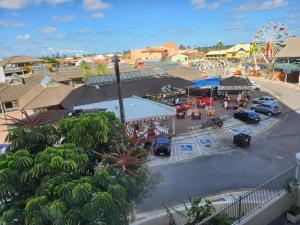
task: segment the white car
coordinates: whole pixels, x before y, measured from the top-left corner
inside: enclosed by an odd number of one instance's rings
[[[255,90],[260,90],[260,88],[261,86],[254,81],[250,81],[252,86],[252,89]]]
[[[274,104],[278,105],[278,101],[271,96],[264,96],[257,98],[253,99],[253,103],[256,104],[268,103],[269,104]]]

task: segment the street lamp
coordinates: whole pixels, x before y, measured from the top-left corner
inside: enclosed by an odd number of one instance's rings
[[[120,114],[120,118],[122,123],[125,124],[125,114],[123,102],[123,99],[121,85],[120,77],[119,66],[119,60],[117,55],[114,55],[113,61],[114,63],[114,67],[116,75],[117,83],[118,94],[119,102]]]

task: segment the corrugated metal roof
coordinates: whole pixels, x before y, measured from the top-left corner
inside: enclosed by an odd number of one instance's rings
[[[152,70],[140,70],[122,73],[120,75],[121,81],[131,80],[144,78],[156,76],[160,76],[165,74],[165,71],[161,69],[156,69]],[[100,76],[91,76],[87,77],[87,84],[90,85],[101,85],[105,84],[114,83],[116,82],[116,75],[114,74],[108,74],[110,75]]]
[[[300,37],[292,37],[287,40],[287,45],[278,52],[274,57],[275,58],[284,58],[291,57],[289,58],[296,57],[300,57]]]
[[[124,98],[123,103],[124,101],[125,118],[127,122],[132,121],[141,120],[146,118],[161,117],[167,117],[176,115],[176,111],[174,108],[146,99],[135,96],[128,98]],[[84,105],[74,107],[75,110],[80,109],[85,110],[102,109],[106,109],[107,111],[114,112],[118,118],[120,115],[119,104],[119,100],[113,100],[109,101],[100,102]]]

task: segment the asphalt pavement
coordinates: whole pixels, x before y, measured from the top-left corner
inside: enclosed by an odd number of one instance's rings
[[[255,187],[295,162],[295,153],[300,151],[300,91],[275,82],[266,81],[257,79],[256,82],[262,85],[262,91],[266,91],[273,95],[285,104],[281,117],[279,122],[269,130],[262,134],[246,149],[241,149],[235,148],[231,151],[223,154],[197,157],[190,160],[179,162],[175,164],[153,167],[150,168],[153,184],[147,188],[142,201],[138,205],[137,209],[138,213],[149,211],[161,208],[165,205],[171,206],[183,203],[189,197],[201,197],[234,191],[243,190]],[[298,112],[293,110],[298,108]]]

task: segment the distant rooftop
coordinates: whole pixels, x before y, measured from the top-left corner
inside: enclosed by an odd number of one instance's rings
[[[43,59],[35,58],[27,56],[12,56],[12,57],[4,59],[1,61],[0,62],[0,66],[4,66],[8,64],[22,63],[35,62],[43,62]]]

